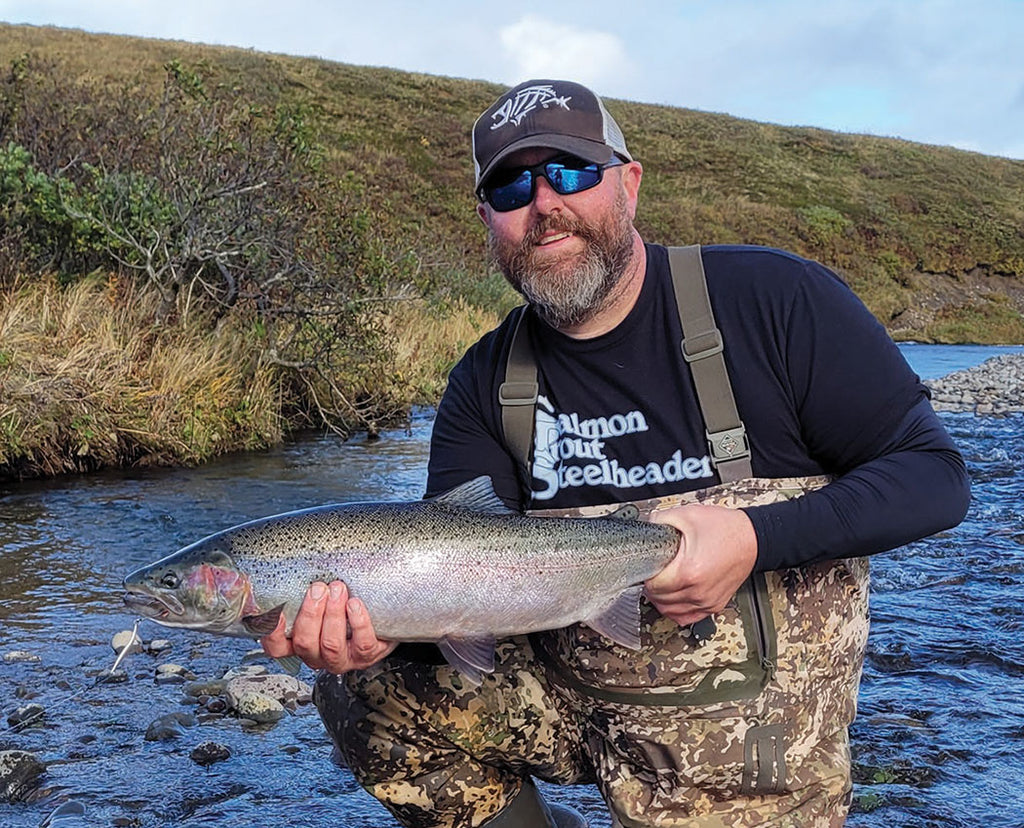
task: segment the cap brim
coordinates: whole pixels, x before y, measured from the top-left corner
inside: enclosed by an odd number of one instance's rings
[[[532,148],[548,148],[570,153],[590,162],[602,164],[612,161],[614,150],[606,144],[584,138],[560,134],[540,134],[527,137],[512,143],[498,151],[486,167],[480,171],[475,187],[477,191],[486,179],[500,164],[508,156],[520,150]]]

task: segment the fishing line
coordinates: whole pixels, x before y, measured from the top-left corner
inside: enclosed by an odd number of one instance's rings
[[[78,699],[86,693],[101,684],[108,682],[133,645],[142,641],[136,633],[142,618],[137,618],[134,623],[130,639],[121,649],[109,670],[99,675],[93,682],[65,698],[54,707],[50,708],[50,712],[58,712],[66,708],[69,703]],[[47,710],[41,708],[38,712],[12,725],[7,726],[0,730],[0,735],[15,732],[34,723],[46,714]]]

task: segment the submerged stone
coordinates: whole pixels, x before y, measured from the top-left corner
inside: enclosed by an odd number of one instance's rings
[[[152,722],[148,727],[144,739],[148,741],[164,741],[176,738],[184,734],[184,729],[196,726],[196,718],[189,713],[175,712],[160,717]]]
[[[8,716],[7,722],[12,728],[23,727],[38,727],[43,726],[45,719],[45,710],[41,705],[33,703],[19,708]]]
[[[0,802],[14,803],[27,801],[38,786],[39,778],[44,774],[46,767],[35,755],[21,750],[0,751]]]
[[[41,660],[39,656],[23,650],[13,650],[4,654],[3,659],[5,663],[39,663]]]
[[[221,761],[227,760],[231,755],[230,749],[226,746],[212,741],[207,741],[199,745],[191,751],[190,757],[193,762],[205,767]]]

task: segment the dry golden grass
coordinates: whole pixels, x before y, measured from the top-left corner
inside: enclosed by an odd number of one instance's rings
[[[215,332],[199,326],[164,329],[153,324],[155,300],[128,281],[110,281],[92,278],[64,289],[51,279],[22,283],[0,294],[0,475],[31,476],[135,464],[197,462],[228,451],[265,446],[281,439],[280,401],[275,372],[261,365],[252,338],[226,326]]]
[[[448,373],[469,346],[499,323],[499,313],[483,310],[461,298],[442,309],[435,308],[420,300],[398,301],[388,316],[387,327],[393,339],[397,382],[409,404],[435,404],[444,389]]]
[[[262,340],[233,320],[212,331],[207,319],[164,327],[154,323],[157,299],[130,281],[94,277],[64,288],[52,278],[24,281],[0,293],[0,477],[29,477],[134,465],[197,463],[227,452],[265,447],[281,440],[288,428],[282,413],[293,403],[277,370],[261,361]],[[388,392],[404,405],[437,403],[449,371],[470,344],[500,321],[498,313],[483,311],[463,299],[441,309],[416,300],[398,301],[387,318],[387,329],[394,348],[394,367]]]

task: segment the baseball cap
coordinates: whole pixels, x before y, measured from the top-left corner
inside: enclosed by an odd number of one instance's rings
[[[605,164],[616,154],[628,161],[632,161],[620,128],[597,95],[581,84],[562,80],[530,80],[519,84],[502,95],[479,117],[474,125],[472,136],[476,190],[504,158],[521,149],[533,147],[546,147],[570,153],[591,162]]]

